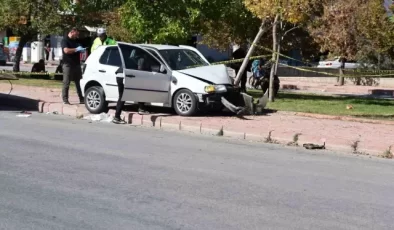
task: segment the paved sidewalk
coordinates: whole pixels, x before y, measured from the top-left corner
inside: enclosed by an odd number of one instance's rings
[[[359,146],[358,150],[373,155],[381,155],[390,145],[394,145],[394,122],[390,121],[375,121],[344,117],[338,117],[319,115],[284,112],[270,113],[263,116],[248,116],[243,119],[236,118],[232,116],[220,116],[180,117],[170,113],[153,114],[148,116],[141,116],[133,112],[124,112],[123,115],[128,123],[135,125],[153,126],[157,128],[168,129],[179,129],[187,131],[197,132],[216,135],[223,126],[224,136],[256,141],[262,141],[267,137],[269,130],[274,130],[272,134],[272,138],[282,143],[286,143],[290,142],[296,133],[301,133],[299,140],[299,144],[310,142],[317,144],[322,144],[325,140],[327,149],[347,152],[351,152],[351,145],[355,140],[360,140]],[[61,89],[50,89],[15,85],[11,94],[21,97],[25,97],[39,101],[37,110],[40,112],[54,112],[75,117],[88,114],[84,105],[77,105],[78,99],[75,93],[71,92],[70,102],[76,104],[68,106],[63,106],[61,102]],[[0,82],[0,94],[7,94],[11,88],[9,84]],[[3,99],[0,96],[0,104]],[[111,109],[110,114],[115,113]]]

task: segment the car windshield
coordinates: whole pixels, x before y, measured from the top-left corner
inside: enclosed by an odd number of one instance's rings
[[[190,67],[197,66],[206,66],[210,64],[208,63],[201,58],[197,53],[191,50],[185,49],[170,49],[168,50],[161,50],[159,51],[161,55],[168,64],[172,70],[182,70]]]

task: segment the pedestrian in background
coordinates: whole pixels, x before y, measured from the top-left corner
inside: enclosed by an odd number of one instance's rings
[[[62,96],[64,104],[70,104],[69,99],[69,89],[71,79],[75,82],[77,93],[79,98],[80,104],[84,104],[84,99],[82,95],[80,84],[80,80],[82,77],[82,73],[80,61],[80,53],[85,52],[85,48],[84,48],[77,43],[77,39],[79,35],[77,28],[72,28],[66,37],[64,37],[62,41],[63,65],[63,83]]]
[[[106,29],[102,28],[99,28],[97,31],[97,37],[93,42],[93,44],[91,48],[91,53],[95,50],[100,46],[105,45],[103,46],[110,45],[116,45],[116,41],[113,39],[107,36]]]
[[[46,60],[48,62],[51,49],[50,47],[50,43],[46,43],[45,49],[43,50],[45,50]]]

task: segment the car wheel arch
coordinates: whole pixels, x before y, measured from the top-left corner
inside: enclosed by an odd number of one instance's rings
[[[199,109],[199,102],[198,98],[194,92],[187,88],[181,88],[177,90],[176,90],[172,98],[172,107],[178,115],[183,116],[192,116],[196,114]],[[179,112],[179,108],[177,108],[176,99],[177,101],[177,95],[181,93],[186,93],[193,97],[191,105],[190,110],[185,113],[183,113]]]
[[[170,104],[171,102],[170,106],[173,107],[174,103],[175,96],[176,96],[179,91],[184,90],[188,90],[192,91],[190,89],[183,87],[182,88],[178,88],[171,96],[171,99]]]
[[[91,81],[90,81],[86,84],[84,88],[84,92],[85,92],[90,88],[94,86],[97,86],[103,88],[103,86],[98,82],[94,80],[93,80]],[[105,92],[104,93],[105,95]]]

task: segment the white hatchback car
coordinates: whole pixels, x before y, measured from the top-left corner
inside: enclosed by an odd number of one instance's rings
[[[108,102],[116,102],[119,96],[116,79],[117,76],[124,76],[124,87],[123,100],[128,103],[141,102],[155,106],[170,107],[174,108],[177,114],[184,116],[192,116],[200,109],[210,109],[219,110],[223,109],[222,96],[230,103],[239,99],[240,89],[233,86],[233,80],[229,75],[226,65],[211,65],[201,53],[193,47],[187,46],[180,46],[119,43],[114,46],[101,46],[89,56],[83,66],[83,77],[80,82],[85,99],[85,106],[93,114],[104,112],[108,109]],[[141,57],[149,64],[149,68],[142,70],[138,70],[138,62]]]

